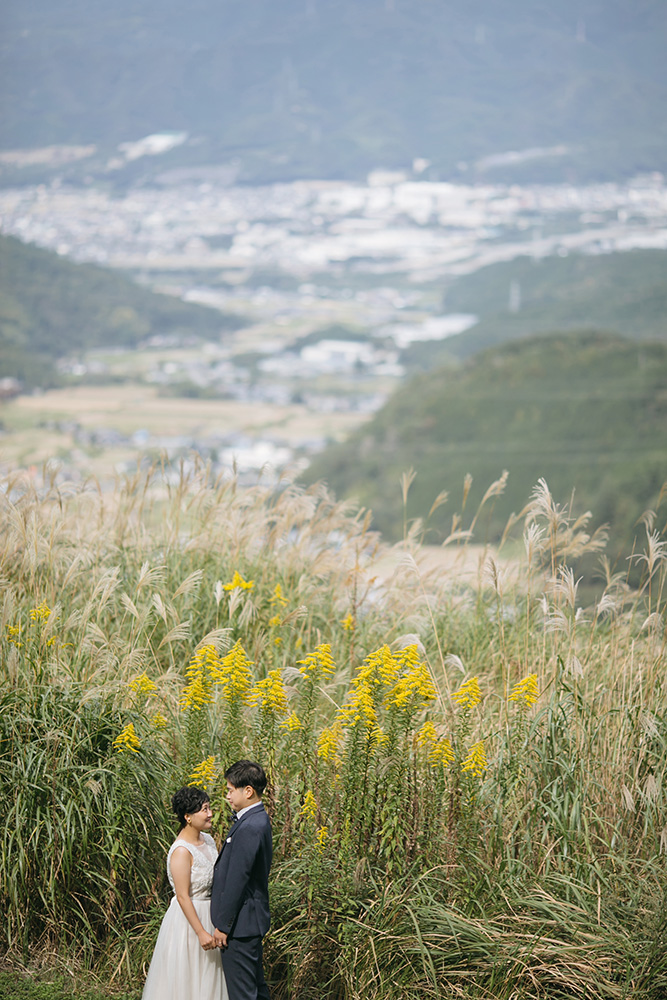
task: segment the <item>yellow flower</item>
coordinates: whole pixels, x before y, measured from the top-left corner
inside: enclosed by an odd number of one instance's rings
[[[213,701],[211,690],[210,681],[201,674],[197,674],[183,690],[179,702],[180,707],[184,709],[193,709],[199,711],[205,705]]]
[[[272,596],[269,600],[270,605],[276,605],[279,607],[283,607],[287,605],[288,601],[283,595],[280,583],[278,583],[275,588]]]
[[[305,659],[297,661],[301,666],[300,671],[303,675],[314,679],[320,676],[325,676],[334,672],[335,666],[331,653],[331,648],[330,644],[321,644],[316,647],[314,651],[308,654]]]
[[[317,743],[317,755],[322,759],[334,763],[337,767],[340,763],[339,750],[342,737],[342,731],[339,722],[335,722],[332,726],[324,729],[318,738]]]
[[[433,723],[428,719],[417,732],[415,737],[418,747],[430,747],[438,741],[437,732]]]
[[[399,673],[399,663],[387,645],[383,645],[365,659],[359,670],[358,679],[366,682],[375,690],[394,683]]]
[[[132,691],[140,695],[150,696],[157,690],[156,684],[143,671],[143,673],[132,679],[129,685]]]
[[[210,755],[199,764],[188,778],[188,784],[196,785],[206,789],[216,781],[218,774],[218,769],[213,755]]]
[[[154,728],[158,729],[162,729],[166,727],[168,723],[166,718],[160,713],[157,713],[152,717],[151,722]]]
[[[23,644],[20,640],[21,634],[21,626],[20,624],[16,626],[6,625],[6,640],[17,648],[21,648]]]
[[[344,629],[349,631],[354,630],[355,626],[355,620],[352,614],[348,613],[346,617],[342,619],[340,623]]]
[[[303,804],[300,811],[299,815],[308,819],[312,820],[316,819],[318,812],[318,808],[317,803],[313,794],[309,789],[305,795]]]
[[[350,692],[345,703],[338,712],[336,719],[344,727],[353,728],[360,724],[370,731],[378,727],[377,713],[373,701],[371,690],[366,681],[356,684]]]
[[[274,715],[285,715],[288,711],[288,706],[286,694],[279,669],[270,670],[265,678],[255,683],[248,695],[248,704],[259,706],[262,711]]]
[[[522,703],[523,706],[530,707],[536,702],[539,696],[539,691],[537,679],[537,675],[533,673],[525,677],[513,686],[509,696],[510,701]]]
[[[418,649],[416,645],[412,645],[401,651],[398,661],[402,674],[388,693],[386,697],[386,705],[400,708],[421,706],[436,698],[436,691],[427,664],[420,660]]]
[[[318,851],[323,852],[325,848],[328,832],[326,827],[322,826],[317,830],[315,847]]]
[[[214,646],[209,643],[198,648],[190,659],[186,672],[189,682],[183,690],[179,703],[181,708],[185,709],[192,708],[199,711],[204,705],[213,702],[212,691],[212,681],[217,679],[222,665]]]
[[[292,710],[286,720],[281,724],[281,728],[287,729],[290,732],[295,732],[303,728],[302,724],[297,715]]]
[[[488,764],[483,740],[474,743],[461,765],[462,772],[470,772],[480,778]]]
[[[223,586],[223,590],[228,591],[232,591],[237,588],[245,590],[253,589],[254,581],[245,581],[239,573],[239,572],[235,570],[232,580]]]
[[[455,754],[451,743],[449,739],[441,737],[436,742],[429,751],[427,757],[429,763],[433,766],[441,765],[443,768],[446,767],[455,760]]]
[[[224,697],[229,702],[240,700],[244,700],[252,683],[252,673],[250,669],[254,664],[249,660],[240,639],[220,662],[220,666],[210,670],[213,681],[223,687]]]
[[[49,618],[51,611],[44,600],[38,606],[29,610],[29,616],[31,623],[45,622]]]
[[[458,691],[454,693],[453,698],[454,702],[465,708],[473,709],[481,700],[482,696],[477,677],[474,677],[465,682]]]
[[[275,615],[269,620],[268,625],[271,627],[277,627],[281,625],[282,620],[280,615]]]
[[[114,740],[112,744],[119,753],[126,751],[137,752],[141,746],[141,742],[136,734],[133,723],[130,723],[125,726]]]

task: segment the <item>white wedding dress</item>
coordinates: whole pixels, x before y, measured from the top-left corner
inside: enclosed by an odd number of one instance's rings
[[[228,1000],[219,949],[203,950],[196,934],[187,919],[174,895],[162,922],[141,1000]],[[210,916],[210,897],[214,866],[218,854],[213,837],[202,832],[203,847],[196,847],[179,838],[171,845],[167,858],[167,871],[172,890],[174,886],[171,871],[171,857],[176,848],[186,848],[192,856],[190,895],[197,914],[204,928],[212,935],[213,927]]]

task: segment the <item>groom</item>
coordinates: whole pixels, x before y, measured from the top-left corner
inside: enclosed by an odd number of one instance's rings
[[[222,963],[230,1000],[271,1000],[263,971],[262,940],[270,925],[268,879],[272,856],[272,837],[270,820],[260,799],[268,781],[260,764],[241,759],[224,772],[227,783],[227,800],[236,815],[215,865],[211,899],[211,916],[214,927],[214,944],[222,949]]]

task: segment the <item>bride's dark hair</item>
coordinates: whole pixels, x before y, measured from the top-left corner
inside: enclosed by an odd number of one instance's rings
[[[205,803],[210,801],[208,793],[196,786],[184,786],[175,793],[172,798],[172,810],[178,818],[180,826],[179,829],[183,829],[186,824],[185,818],[186,814],[192,814],[201,810]]]

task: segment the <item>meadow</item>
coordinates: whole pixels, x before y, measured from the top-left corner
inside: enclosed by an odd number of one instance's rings
[[[114,491],[58,483],[46,468],[42,483],[17,471],[4,479],[0,493],[1,678],[0,743],[0,935],[4,957],[0,989],[12,976],[58,974],[83,996],[94,979],[96,996],[137,996],[169,895],[163,859],[175,829],[167,807],[172,790],[189,780],[210,789],[218,836],[230,819],[222,795],[222,769],[240,755],[262,760],[270,776],[267,803],[274,824],[273,927],[266,940],[267,973],[276,1000],[410,1000],[414,998],[564,998],[657,1000],[667,992],[665,590],[664,492],[642,519],[643,539],[616,573],[604,559],[605,532],[589,532],[590,515],[573,511],[539,482],[498,547],[474,549],[505,483],[492,483],[477,511],[465,507],[469,482],[443,547],[449,558],[434,565],[422,561],[423,524],[406,520],[403,541],[390,548],[370,528],[370,514],[333,498],[320,484],[306,489],[288,480],[241,489],[233,478],[212,479],[206,468],[181,473],[159,466],[119,480]],[[600,561],[600,593],[589,607],[581,603],[576,567],[582,556]],[[25,995],[59,998],[58,985]]]

